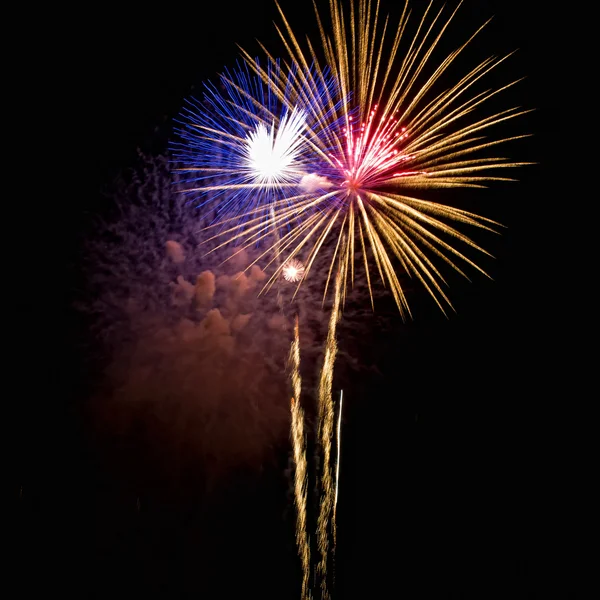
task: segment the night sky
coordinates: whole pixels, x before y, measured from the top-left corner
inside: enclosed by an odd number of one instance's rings
[[[458,313],[446,320],[418,289],[410,300],[416,320],[403,324],[385,298],[363,325],[370,332],[357,356],[373,367],[363,373],[341,366],[347,403],[344,415],[335,598],[585,598],[581,578],[587,563],[582,547],[587,525],[585,398],[576,379],[567,306],[578,307],[563,248],[567,238],[555,239],[563,184],[557,181],[556,142],[566,124],[560,90],[555,89],[556,23],[542,2],[467,2],[457,16],[468,33],[490,16],[497,15],[474,52],[485,55],[519,49],[502,78],[528,76],[510,98],[535,112],[522,120],[521,129],[536,135],[515,148],[516,158],[540,163],[518,171],[519,184],[493,186],[482,205],[471,205],[508,226],[503,235],[482,241],[497,259],[485,265],[495,280],[456,281],[449,293]],[[184,98],[238,59],[236,43],[254,53],[259,39],[277,55],[274,3],[268,0],[250,3],[219,2],[209,8],[171,3],[136,10],[98,5],[48,41],[53,50],[36,85],[35,114],[41,116],[32,156],[51,155],[52,172],[40,181],[35,168],[29,172],[35,192],[9,227],[18,233],[11,244],[18,262],[13,301],[18,332],[13,347],[15,384],[5,401],[17,408],[11,456],[15,542],[11,547],[20,589],[60,593],[68,598],[299,598],[300,572],[293,539],[293,511],[285,471],[289,466],[285,437],[260,464],[229,472],[209,491],[195,479],[193,466],[171,465],[186,472],[175,486],[157,476],[133,489],[129,484],[125,453],[142,452],[133,438],[124,450],[91,432],[89,402],[101,381],[89,321],[74,307],[86,289],[87,274],[82,255],[99,217],[107,217],[107,194],[119,174],[137,164],[139,149],[149,156],[163,153]],[[309,2],[281,2],[296,32],[315,34]],[[162,450],[159,438],[150,456],[137,462],[152,474]],[[341,327],[339,345],[352,354],[351,332]]]

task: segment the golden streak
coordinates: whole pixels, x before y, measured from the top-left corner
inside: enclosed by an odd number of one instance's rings
[[[307,471],[306,448],[304,429],[304,412],[300,403],[301,387],[299,330],[298,317],[295,318],[294,339],[291,345],[289,357],[289,366],[291,370],[291,377],[294,396],[291,400],[291,434],[295,467],[294,484],[295,503],[297,512],[296,527],[296,540],[303,571],[302,590],[302,600],[309,600],[311,596],[309,587],[310,565],[310,550],[307,529]]]
[[[336,438],[337,442],[337,449],[336,472],[336,484],[335,503],[334,507],[336,507],[338,499],[339,477],[340,464],[341,444],[341,425],[343,405],[343,389],[340,393],[340,400],[338,412],[337,434]]]
[[[334,366],[337,352],[336,333],[337,324],[339,319],[342,290],[342,273],[339,268],[336,275],[333,306],[331,312],[323,362],[319,385],[319,439],[322,451],[321,494],[320,508],[317,525],[317,542],[320,555],[320,559],[317,570],[321,578],[321,596],[324,600],[330,597],[327,587],[327,567],[329,548],[329,526],[332,512],[335,502],[335,492],[331,469],[331,441],[333,436],[334,410],[332,391]],[[344,240],[341,245],[346,245]]]
[[[338,411],[338,417],[336,441],[337,443],[336,475],[335,482],[335,496],[333,510],[333,516],[332,523],[334,546],[334,551],[337,545],[337,507],[339,491],[340,464],[341,448],[341,425],[343,405],[343,390],[340,391],[340,399]]]

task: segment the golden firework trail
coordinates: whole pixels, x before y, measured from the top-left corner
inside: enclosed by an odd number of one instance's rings
[[[341,452],[341,424],[343,405],[343,389],[340,392],[340,398],[338,412],[338,417],[336,439],[337,450],[336,467],[335,489],[335,493],[332,524],[334,545],[334,550],[337,544],[337,507],[339,491],[340,458]]]
[[[321,599],[331,598],[327,586],[327,565],[329,550],[329,528],[332,510],[334,509],[336,488],[332,477],[331,466],[331,441],[333,436],[334,418],[334,409],[332,393],[333,373],[337,351],[336,330],[340,312],[342,272],[338,271],[335,282],[335,289],[333,306],[331,312],[323,362],[319,385],[319,437],[322,453],[321,490],[321,497],[317,527],[317,543],[320,554],[320,559],[317,569],[321,582]]]
[[[336,565],[337,535],[337,507],[339,492],[340,463],[341,447],[341,424],[343,405],[343,390],[341,390],[339,403],[336,436],[336,447],[337,451],[336,464],[335,489],[335,494],[333,507],[332,524],[333,543],[332,554],[333,566],[332,573],[333,584],[335,587]]]
[[[311,596],[309,585],[310,567],[310,549],[307,531],[307,474],[306,443],[304,431],[304,412],[300,403],[301,386],[299,330],[298,317],[295,318],[294,339],[291,346],[289,358],[289,363],[291,370],[291,377],[294,396],[291,400],[291,432],[295,469],[294,480],[294,488],[297,519],[296,524],[296,540],[303,571],[302,590],[302,600],[309,600]]]
[[[378,0],[347,0],[348,9],[343,9],[341,0],[329,0],[329,23],[314,5],[320,33],[320,47],[309,40],[304,48],[278,5],[283,24],[277,30],[296,69],[294,102],[300,99],[320,128],[303,132],[303,150],[318,158],[314,173],[306,174],[312,184],[294,183],[282,187],[283,197],[272,202],[273,217],[268,225],[258,217],[245,220],[243,232],[234,221],[215,236],[227,243],[241,239],[245,248],[267,238],[273,225],[283,231],[276,248],[270,246],[255,261],[281,253],[287,261],[302,254],[305,270],[298,287],[308,277],[322,248],[334,248],[325,287],[326,294],[335,266],[341,258],[342,297],[354,282],[356,259],[363,263],[366,282],[373,304],[373,269],[392,293],[403,317],[411,314],[398,273],[403,272],[419,280],[443,312],[452,305],[444,289],[448,282],[435,263],[440,261],[468,279],[464,265],[488,276],[469,254],[473,252],[491,256],[455,224],[496,232],[500,224],[469,211],[426,199],[430,191],[463,188],[481,188],[493,181],[515,181],[499,174],[502,169],[510,169],[530,163],[516,162],[495,153],[498,146],[528,135],[493,136],[494,129],[531,111],[515,107],[497,112],[489,103],[521,80],[510,81],[497,89],[482,89],[487,77],[511,55],[486,58],[463,75],[453,73],[458,61],[487,22],[440,60],[441,44],[457,12],[433,11],[431,2],[414,25],[407,1],[396,26],[380,15]],[[275,68],[262,67],[242,50],[249,65],[290,110],[294,108],[286,96],[290,79]],[[318,83],[326,78],[325,64],[339,85],[339,93],[316,97],[314,90],[323,89]],[[279,262],[264,289],[269,289],[279,276],[283,265]],[[263,46],[271,66],[276,61]],[[449,87],[442,87],[442,81],[452,81]]]

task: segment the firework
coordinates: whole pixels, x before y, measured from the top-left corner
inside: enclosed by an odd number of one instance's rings
[[[317,99],[328,104],[316,111],[331,121],[312,136],[309,148],[314,157],[308,173],[301,178],[299,188],[303,193],[277,199],[272,205],[275,214],[268,224],[250,218],[243,233],[234,225],[221,232],[224,241],[242,240],[252,245],[266,238],[274,226],[282,229],[276,252],[291,257],[305,254],[305,270],[298,286],[307,278],[323,246],[333,249],[325,293],[335,266],[341,258],[342,294],[354,283],[356,259],[362,260],[372,303],[372,274],[373,268],[392,293],[403,316],[411,313],[398,274],[403,271],[419,280],[444,312],[451,303],[443,288],[445,280],[435,261],[445,263],[466,278],[465,265],[487,275],[468,254],[472,251],[489,254],[456,227],[455,223],[495,232],[499,223],[461,209],[426,199],[431,190],[484,187],[493,180],[513,181],[500,175],[500,170],[524,165],[493,154],[496,146],[524,136],[517,135],[487,139],[493,127],[529,112],[515,107],[498,112],[488,109],[491,100],[517,82],[513,81],[497,89],[481,90],[479,86],[509,56],[485,59],[463,75],[454,76],[454,84],[440,90],[442,83],[452,76],[452,68],[485,24],[442,60],[434,59],[457,10],[443,18],[443,9],[434,14],[430,5],[417,23],[414,37],[409,34],[409,5],[405,5],[397,27],[388,28],[388,20],[380,19],[378,5],[365,0],[349,0],[350,10],[342,11],[340,0],[330,0],[330,28],[317,12],[324,58],[340,91],[334,95],[323,93]],[[280,8],[284,26],[277,29],[288,51],[291,62],[301,67],[285,82],[314,89],[324,72],[313,43],[305,53]],[[275,89],[279,83],[268,68],[262,67],[245,55],[249,65],[261,80]],[[278,264],[265,289],[274,284],[284,264]],[[257,261],[274,252],[270,246]]]
[[[304,266],[301,261],[295,259],[291,259],[285,263],[282,270],[284,278],[289,282],[295,283],[301,280],[304,273]]]
[[[403,317],[411,314],[399,273],[417,278],[444,313],[452,305],[444,289],[446,282],[440,265],[468,278],[467,268],[488,276],[471,255],[489,254],[461,230],[464,226],[494,232],[501,225],[485,217],[431,199],[431,192],[484,187],[492,181],[513,181],[501,171],[525,165],[496,154],[496,148],[526,135],[497,135],[500,126],[530,111],[513,108],[497,111],[494,107],[497,97],[519,81],[485,90],[486,77],[510,56],[487,58],[460,75],[453,71],[485,24],[440,59],[441,40],[446,37],[457,12],[427,10],[414,23],[406,3],[397,25],[380,17],[378,1],[348,0],[344,11],[341,0],[329,0],[329,23],[316,9],[321,45],[309,41],[305,50],[279,7],[283,25],[277,30],[289,54],[285,73],[268,53],[265,67],[245,52],[246,69],[243,83],[224,78],[226,101],[217,92],[207,94],[214,110],[206,112],[185,131],[186,151],[180,154],[190,184],[185,191],[202,204],[217,199],[216,247],[235,242],[242,249],[263,243],[267,246],[255,261],[273,269],[264,291],[285,277],[291,261],[303,258],[304,271],[297,279],[299,289],[321,256],[328,260],[324,270],[324,300],[333,277],[333,303],[319,384],[319,441],[322,452],[321,495],[317,525],[321,598],[328,598],[327,569],[331,529],[335,540],[335,516],[339,475],[339,420],[338,425],[338,461],[334,479],[331,466],[331,441],[334,435],[333,372],[337,350],[336,329],[341,307],[361,263],[373,305],[373,274],[389,288]],[[298,437],[299,397],[292,402],[292,432],[295,448],[303,448]],[[298,533],[307,520],[297,493]],[[226,159],[216,163],[210,150],[223,145]],[[264,105],[252,86],[268,94]]]

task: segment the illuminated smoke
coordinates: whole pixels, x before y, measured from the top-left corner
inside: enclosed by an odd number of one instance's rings
[[[258,264],[243,272],[253,256],[249,250],[222,264],[232,254],[218,251],[208,255],[198,245],[203,241],[198,209],[184,205],[171,181],[166,159],[149,159],[128,183],[121,184],[116,194],[117,217],[100,225],[88,246],[87,267],[89,283],[84,309],[91,314],[96,353],[102,357],[99,391],[91,404],[92,423],[101,439],[133,440],[140,454],[126,474],[133,482],[149,467],[155,476],[178,477],[179,465],[194,464],[199,475],[214,479],[240,465],[260,465],[278,444],[284,446],[289,424],[289,399],[284,372],[292,325],[280,312],[273,295],[257,298],[265,275]]]
[[[330,188],[334,185],[325,177],[312,173],[302,177],[299,186],[302,191],[309,193],[313,193],[319,190],[325,190]]]

